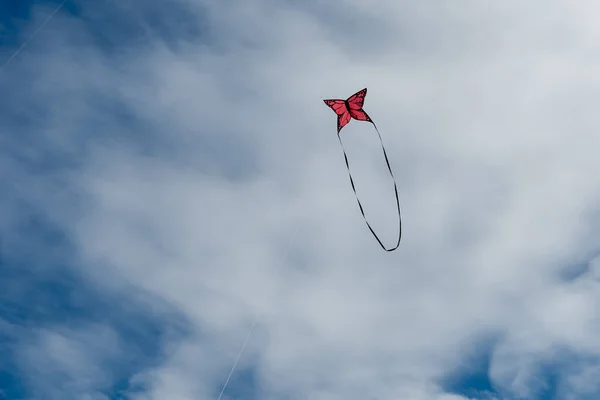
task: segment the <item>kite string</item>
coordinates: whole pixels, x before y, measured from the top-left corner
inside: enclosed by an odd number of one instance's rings
[[[263,312],[259,309],[256,314],[254,318],[253,322],[248,332],[233,364],[217,399],[220,400],[233,374],[246,347],[250,337],[260,317],[262,316]],[[299,228],[299,226],[297,226],[294,232],[282,257],[281,263],[286,263],[291,247],[295,241]],[[265,295],[264,301],[267,297],[267,293]]]
[[[53,17],[63,6],[67,0],[63,0],[46,19],[34,32],[13,54],[0,68],[0,72],[18,55],[21,51],[41,30]]]
[[[402,225],[400,204],[396,180],[393,173],[381,135],[376,125],[373,121],[370,121],[373,125],[378,135],[383,153],[389,173],[394,183],[395,198],[396,200],[399,228],[397,241],[394,247],[390,248],[385,247],[381,240],[371,226],[366,217],[364,210],[357,193],[351,172],[347,155],[340,135],[338,131],[338,137],[343,153],[349,176],[350,182],[356,198],[360,211],[367,226],[381,247],[383,249],[387,252],[392,252],[398,248],[401,240],[402,232]]]

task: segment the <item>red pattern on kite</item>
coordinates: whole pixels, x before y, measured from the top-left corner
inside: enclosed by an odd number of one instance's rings
[[[325,104],[332,108],[338,117],[338,134],[345,125],[349,123],[352,118],[362,121],[373,122],[366,112],[362,109],[366,95],[368,89],[364,88],[347,99],[346,100],[336,99],[330,99],[324,100]]]

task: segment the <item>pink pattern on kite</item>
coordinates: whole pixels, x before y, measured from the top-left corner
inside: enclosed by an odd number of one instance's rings
[[[324,100],[325,104],[332,108],[338,117],[338,134],[344,126],[349,123],[352,118],[362,121],[372,122],[372,121],[366,112],[362,109],[367,91],[368,89],[364,88],[350,97],[346,100],[336,99],[332,99]]]

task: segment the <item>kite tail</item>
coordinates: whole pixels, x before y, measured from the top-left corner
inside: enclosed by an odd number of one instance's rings
[[[375,232],[369,223],[365,215],[363,207],[357,194],[354,182],[351,173],[349,165],[348,158],[339,133],[338,131],[338,137],[344,156],[345,162],[347,167],[351,185],[353,190],[361,213],[365,222],[372,234],[383,249],[388,252],[396,250],[399,246],[401,239],[402,230],[401,215],[398,192],[396,181],[392,171],[382,138],[374,122],[370,121],[373,125],[376,131],[380,141],[387,167],[394,184],[395,195],[397,206],[398,219],[399,225],[398,238],[394,247],[390,248],[385,247],[385,246]]]

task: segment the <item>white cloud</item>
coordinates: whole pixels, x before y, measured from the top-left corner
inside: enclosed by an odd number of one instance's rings
[[[190,42],[173,53],[159,42],[113,60],[88,50],[82,55],[68,32],[53,52],[22,58],[22,63],[36,61],[38,102],[46,102],[60,90],[40,128],[66,146],[102,118],[108,140],[92,139],[83,168],[69,177],[87,199],[71,217],[63,205],[51,204],[76,239],[88,272],[107,285],[121,277],[178,305],[201,331],[151,375],[151,398],[209,398],[223,381],[256,311],[264,311],[243,362],[257,362],[263,398],[358,399],[371,398],[452,399],[435,385],[479,339],[495,331],[503,337],[494,351],[490,371],[493,384],[514,395],[533,393],[545,384],[539,368],[559,347],[594,358],[600,354],[595,307],[599,298],[596,281],[586,275],[574,282],[559,281],[558,272],[597,248],[595,217],[600,196],[598,146],[598,60],[591,47],[600,32],[592,18],[594,4],[565,2],[484,4],[476,1],[452,7],[422,1],[420,5],[374,1],[340,3],[340,14],[314,1],[297,6],[289,2],[189,2],[209,18],[211,43]],[[335,136],[335,115],[322,104],[321,98],[348,96],[366,85],[369,89],[365,107],[383,134],[399,184],[404,223],[403,242],[398,252],[384,255],[361,221]],[[367,210],[389,243],[397,227],[391,188],[372,127],[355,121],[342,132]],[[120,125],[121,121],[85,102],[91,90],[121,101],[152,128],[152,141],[160,133],[165,154],[143,155],[120,137],[147,134]],[[570,396],[596,391],[573,376],[564,376]],[[226,179],[221,164],[253,171],[237,179]],[[300,230],[286,261],[285,248],[296,227]],[[596,373],[593,369],[582,369],[580,377]]]
[[[114,332],[103,326],[98,326],[85,326],[79,329],[55,328],[51,330],[42,330],[38,332],[33,332],[32,339],[23,342],[19,351],[19,366],[29,385],[32,398],[56,399],[67,398],[107,399],[101,392],[114,378],[106,361],[120,353],[119,341]]]

